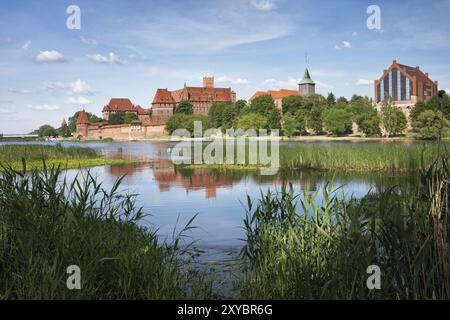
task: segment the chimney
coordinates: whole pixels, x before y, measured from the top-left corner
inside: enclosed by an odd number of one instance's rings
[[[429,77],[429,74],[427,73],[425,73],[426,77]]]
[[[214,77],[210,77],[206,76],[204,77],[203,78],[203,87],[208,88],[214,88]]]
[[[393,64],[396,64],[397,62],[397,60],[393,60]]]

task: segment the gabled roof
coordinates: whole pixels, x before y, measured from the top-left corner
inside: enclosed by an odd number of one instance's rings
[[[83,110],[81,110],[78,115],[77,121],[77,125],[88,124],[89,124],[89,119],[86,112]]]
[[[156,92],[152,104],[163,103],[178,103],[186,99],[192,102],[205,102],[209,101],[222,102],[230,102],[233,100],[232,97],[233,91],[229,88],[220,88],[198,87],[184,87],[184,88],[172,91],[165,89],[158,89]]]
[[[149,114],[149,110],[147,109],[142,108],[140,105],[136,105],[138,106],[134,106],[133,110],[137,111],[138,115],[145,115]]]
[[[129,98],[112,98],[108,104],[103,108],[103,111],[120,111],[124,112],[133,110],[133,105]]]
[[[251,101],[260,96],[265,95],[271,95],[274,100],[278,99],[282,99],[285,97],[292,95],[298,95],[298,91],[296,90],[285,89],[281,89],[279,90],[257,91],[250,99],[250,101]]]
[[[157,89],[152,103],[154,104],[167,103],[175,103],[174,99],[170,91],[167,90],[169,89]]]
[[[232,101],[232,93],[231,88],[218,88],[196,87],[185,87],[188,93],[189,101],[210,101],[212,100],[218,102],[228,102]]]

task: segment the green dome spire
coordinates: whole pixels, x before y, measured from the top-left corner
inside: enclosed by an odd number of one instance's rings
[[[311,77],[307,68],[306,67],[303,79],[299,82],[299,85],[306,84],[316,85],[315,84],[315,83],[311,78]]]

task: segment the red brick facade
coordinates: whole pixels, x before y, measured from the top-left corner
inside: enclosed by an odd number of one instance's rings
[[[173,109],[177,107],[181,101],[189,101],[192,105],[194,114],[199,114],[208,115],[211,106],[216,102],[225,102],[234,103],[236,100],[236,93],[229,88],[218,88],[214,87],[214,79],[211,77],[205,77],[203,87],[189,87],[185,85],[184,88],[172,91],[165,89],[158,89],[155,94],[152,104],[152,117],[165,120],[173,114]]]

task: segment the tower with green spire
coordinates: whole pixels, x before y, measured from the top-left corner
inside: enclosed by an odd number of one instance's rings
[[[315,94],[315,82],[312,80],[308,70],[308,68],[306,68],[305,71],[303,78],[299,83],[299,93],[301,96]]]

